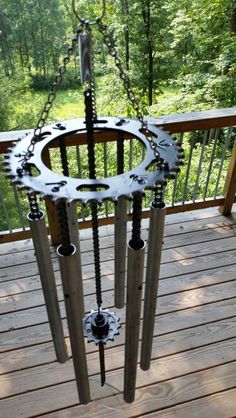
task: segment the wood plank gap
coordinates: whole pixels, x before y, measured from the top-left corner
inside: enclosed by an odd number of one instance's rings
[[[176,330],[159,333],[154,335],[155,338],[161,337],[181,331],[183,331],[193,329],[198,327],[205,326],[227,320],[232,319],[236,317],[235,315],[230,315],[232,316],[228,316],[221,319],[212,320],[207,322],[201,322],[197,324],[181,328],[179,328],[176,332]],[[39,342],[35,344],[29,344],[25,346],[23,345],[20,349],[33,347],[47,343],[48,343],[52,342],[52,339],[48,339],[45,343],[45,341]],[[42,323],[19,328],[16,330],[21,330],[27,328],[36,327],[40,325],[48,324],[48,322],[44,322]],[[11,351],[15,351],[19,350],[19,347],[15,347],[17,348],[12,348],[8,350],[5,350],[1,351],[1,354],[6,353]],[[166,312],[168,313],[158,314],[154,317],[156,322],[160,316],[168,315],[172,313]],[[191,307],[181,310],[177,311],[180,313],[186,310],[195,309]],[[216,302],[212,302],[212,304],[216,305],[221,302],[221,300]],[[97,348],[93,350],[89,353],[93,353],[97,352]],[[108,350],[114,348],[114,346],[109,347],[109,345],[106,349]],[[116,347],[119,347],[123,345],[123,343],[119,344],[116,344]],[[124,326],[125,322],[121,322],[121,326]],[[232,298],[230,299],[236,301],[236,297]],[[61,318],[65,321],[67,319],[65,318]],[[8,331],[3,331],[2,334],[7,332]],[[141,322],[142,324],[142,320],[141,318]],[[209,305],[211,304],[210,302]]]
[[[214,219],[219,220],[225,218],[225,222],[221,221],[219,225],[210,224],[209,228],[205,227],[204,230],[217,228],[227,226],[234,225],[236,219],[233,213],[231,216],[226,218],[220,215],[215,215],[210,218],[189,219],[185,219],[182,221],[177,221],[172,223],[166,222],[166,229],[170,228],[168,227],[181,225],[192,223],[196,223],[196,221],[201,225],[201,221],[204,223],[212,218],[212,222],[214,222]],[[102,238],[106,237],[110,237],[114,235],[114,231],[113,231],[111,226],[103,231],[100,230],[100,234]],[[20,253],[29,250],[33,250],[33,244],[31,244],[31,247],[27,249],[22,249],[20,248],[16,250],[6,252],[7,254],[10,253],[10,254],[18,252]],[[80,235],[81,242],[85,242],[91,240],[91,236],[83,236],[82,232]],[[186,232],[179,231],[179,233],[165,235],[165,237],[179,235],[183,234]],[[142,231],[146,230],[148,226],[148,222],[145,222],[145,226],[142,226]],[[131,230],[131,226],[128,222],[128,230]],[[9,244],[2,244],[9,247],[11,243],[7,243]],[[193,233],[198,231],[194,229]],[[200,226],[199,230],[202,231]],[[187,231],[187,233],[193,231]],[[18,243],[16,240],[16,246]]]
[[[13,313],[14,315],[18,312],[25,312],[30,309],[36,310],[36,309],[45,307],[45,304],[43,300],[43,303],[38,304],[31,307],[27,306],[23,308],[11,310],[9,311],[5,311],[2,313],[0,313],[0,317],[6,317],[4,316]],[[161,294],[157,295],[157,307],[158,305],[158,301],[169,296],[183,294],[188,295],[195,289],[190,289],[186,290],[182,290],[165,294]],[[229,280],[225,282],[216,283],[205,286],[199,287],[198,288],[194,290],[200,289],[206,289],[210,288],[215,287],[215,289],[219,289],[221,285],[229,284],[233,283],[234,285],[235,280]],[[203,303],[201,303],[196,305],[192,305],[192,307],[196,307],[205,305],[213,302],[211,301]],[[113,309],[114,308],[113,304],[108,304],[111,302],[107,302],[105,306],[109,309]],[[189,307],[185,307],[187,308],[175,309],[167,312],[172,313],[180,310],[189,309]],[[113,291],[109,289],[105,291],[104,290],[103,294],[108,295]],[[231,295],[230,297],[226,297],[220,299],[223,301],[226,300],[231,299]],[[59,298],[60,305],[61,304],[63,304],[63,298]],[[165,312],[163,312],[158,314],[163,315],[167,313]],[[90,294],[92,295],[92,296],[96,294],[94,293]],[[88,295],[85,297],[90,297],[90,295]],[[142,301],[143,303],[143,299],[142,297]]]
[[[183,402],[176,402],[176,403],[171,405],[171,406],[162,407],[161,409],[155,409],[155,411],[149,412],[145,414],[145,413],[140,415],[130,416],[130,418],[138,418],[147,417],[147,418],[150,416],[154,417],[153,413],[159,412],[167,412],[173,408],[175,408],[181,405],[185,405],[203,399],[213,396],[226,393],[227,392],[236,389],[236,385],[233,386],[229,388],[216,391],[212,392],[209,396],[209,394],[196,397],[194,397],[190,400]],[[31,418],[35,418],[40,416],[35,416]],[[231,417],[227,417],[230,418],[235,418],[232,415]],[[47,415],[49,414],[44,414],[44,416]],[[195,371],[193,374],[196,373]],[[206,417],[201,417],[204,418]]]
[[[192,402],[192,401],[200,399],[213,395],[226,392],[235,388],[234,385],[226,389],[218,390],[211,392],[211,395],[207,394],[207,395],[198,396],[194,397],[190,400],[185,402],[177,402],[170,405],[172,406],[162,407],[160,409],[156,408],[155,412],[159,412],[167,410],[183,404]],[[230,362],[226,362],[216,366],[212,366],[206,369],[200,369],[196,371],[187,373],[182,375],[178,375],[178,377],[174,377],[167,379],[165,379],[158,381],[158,384],[162,384],[165,383],[170,382],[175,379],[180,379],[191,375],[195,375],[204,371],[214,369],[217,367],[235,363],[234,361]],[[70,405],[65,408],[60,408],[51,410],[50,415],[54,413],[67,410],[81,405],[80,403],[75,403]],[[130,415],[129,418],[147,417],[154,412],[154,411],[150,411],[146,414],[142,414]],[[92,401],[95,405],[98,400],[104,399],[104,404],[107,399],[114,397],[114,393],[103,398],[99,397]],[[155,382],[154,384],[139,386],[138,390],[150,387],[151,388],[156,386]],[[32,418],[42,417],[50,414],[45,413],[40,415],[32,415]],[[117,396],[119,393],[122,394],[122,392],[118,392],[115,396]]]
[[[195,255],[187,257],[180,258],[172,260],[164,261],[161,262],[161,265],[165,265],[169,264],[171,265],[178,262],[178,263],[184,260],[190,260],[195,259],[202,258],[202,254],[200,255]],[[236,250],[234,249],[228,248],[230,249],[218,251],[210,253],[204,254],[204,258],[206,256],[215,256],[218,254],[222,254],[222,256],[225,254],[229,253]],[[17,277],[1,280],[1,283],[5,283],[8,282],[22,279],[26,279],[29,275],[29,273],[28,272],[27,276]],[[114,262],[114,258],[109,258],[101,262],[105,263],[110,263]],[[90,266],[94,267],[92,262],[88,263],[82,264],[82,268],[88,267]],[[203,266],[205,267],[199,270],[194,270],[194,272],[198,272],[206,270],[206,266]],[[54,273],[58,273],[59,269],[56,267],[54,267]],[[36,264],[36,260],[28,263],[28,265]],[[92,277],[94,276],[90,277],[87,277],[85,280],[94,278]],[[236,237],[230,237],[232,238],[227,238],[227,240],[233,239]],[[176,276],[176,272],[173,276],[168,276],[168,278]],[[37,276],[38,274],[33,273],[32,276]],[[26,265],[26,263],[22,263],[21,265]],[[189,272],[187,273],[180,273],[183,274],[189,274]],[[214,268],[214,266],[209,268],[209,269]],[[192,244],[195,245],[199,245],[197,244]],[[163,251],[167,251],[169,250],[165,250]],[[221,238],[224,239],[226,238]],[[215,240],[218,241],[220,240]],[[234,263],[229,263],[232,264]]]
[[[186,292],[194,290],[207,288],[224,284],[234,283],[236,279],[231,279],[224,281],[220,281],[216,283],[204,284],[192,287],[193,288],[189,288],[186,290],[182,290],[184,289],[174,291],[170,291],[160,294],[160,291],[156,298],[159,299],[164,297],[181,294],[181,293]],[[27,306],[25,307],[19,308],[12,310],[1,312],[0,311],[0,316],[18,312],[20,312],[28,310],[31,306]],[[14,294],[14,296],[32,293],[30,294],[37,293],[41,293],[41,289],[35,289],[35,290],[24,292]],[[97,296],[95,292],[89,292],[84,295],[85,299],[87,297]],[[33,309],[34,308],[37,308],[44,307],[46,303],[42,303],[37,305],[33,305]],[[106,289],[102,291],[103,294],[107,294],[113,290],[114,289]],[[62,292],[62,285],[58,283],[57,288],[57,289],[61,289]],[[64,300],[64,298],[58,298],[59,302],[62,303]],[[2,296],[0,299],[7,298],[10,296]],[[167,280],[170,278],[165,278],[163,279],[159,279],[162,280]],[[145,285],[145,281],[143,281],[142,284]],[[126,285],[125,288],[126,290]],[[226,299],[221,299],[224,300]],[[213,302],[208,302],[211,303]]]
[[[233,337],[229,337],[222,339],[218,339],[209,343],[196,345],[195,346],[188,349],[183,349],[157,357],[153,357],[153,359],[167,357],[167,356],[183,352],[188,351],[195,348],[199,348],[208,345],[213,344],[217,342],[223,342],[224,340],[228,340],[232,338],[235,338],[235,336]],[[163,333],[158,334],[154,332],[154,336],[152,336],[156,339],[160,338],[164,336],[170,336],[170,339],[172,334],[174,335],[182,332],[183,331],[194,328],[195,327],[188,327],[183,329],[179,329],[174,331]],[[21,367],[20,370],[21,371],[32,369],[32,368],[42,366],[54,363],[56,363],[55,359],[49,361],[38,364],[25,367]],[[235,315],[230,317],[221,319],[221,320],[212,321],[202,325],[196,325],[196,327],[200,328],[203,326],[207,326],[210,324],[214,323],[219,324],[222,322],[228,321],[230,319],[235,319],[236,317]],[[106,347],[106,351],[108,351],[117,347],[121,347],[124,346],[124,343],[119,343],[114,346],[108,346]],[[34,348],[43,344],[47,346],[50,342],[45,343],[44,342],[40,343],[25,347],[27,350],[31,348]],[[14,373],[18,371],[18,369],[9,371],[3,373],[0,372],[0,375],[6,375]],[[97,353],[97,348],[94,350],[87,354]],[[69,339],[70,338],[66,337],[66,340],[69,344]],[[17,350],[22,350],[23,348],[22,346],[22,348]],[[138,340],[141,341],[141,338]],[[9,350],[12,351],[14,350]]]
[[[170,378],[159,379],[157,383],[164,383],[176,378],[180,378],[184,377],[215,368],[221,366],[229,364],[236,363],[235,359],[234,360],[226,361],[221,362],[216,365],[212,365],[207,367],[203,367],[193,371],[186,372],[181,374],[175,375]],[[6,396],[1,397],[1,400],[4,400],[16,397],[22,395],[26,393],[30,393],[56,386],[62,385],[66,383],[74,382],[75,378],[66,379],[61,381],[55,384],[51,384],[43,385],[37,388],[32,389],[28,388],[26,391],[18,392],[14,394]],[[184,352],[189,352],[203,348],[209,346],[207,344],[199,347],[188,350],[181,351],[180,353],[175,353],[168,355],[164,355],[156,358],[152,358],[152,361],[157,361],[157,360],[166,358],[180,354]],[[109,368],[109,373],[114,373],[123,369],[125,367],[119,367]],[[140,389],[153,386],[155,383],[151,384],[139,384],[137,389]],[[89,378],[95,378],[100,376],[99,372],[89,374]],[[213,344],[217,344],[221,342],[228,341],[227,340],[218,341]],[[235,340],[236,343],[236,337],[233,337],[228,340]],[[38,368],[41,366],[37,366],[34,368]],[[139,361],[137,365],[139,368]],[[110,397],[109,394],[106,398]],[[122,391],[119,392],[122,393]]]
[[[198,308],[202,306],[208,305],[215,302],[214,300],[210,300],[210,301],[202,303],[198,303],[194,302],[195,304],[190,306],[184,307],[179,308],[181,309],[173,309],[167,311],[169,312],[163,311],[165,312],[159,312],[159,316],[162,316],[168,313],[170,314],[173,313],[187,310],[188,309]],[[43,308],[45,304],[41,304],[32,308],[23,309],[22,312],[24,312],[30,309],[31,313],[31,316],[39,308]],[[220,301],[223,302],[223,301],[227,301],[232,299],[232,294],[229,293],[230,296],[226,297],[221,297]],[[107,301],[106,306],[106,308],[111,309],[115,308],[114,307],[109,301]],[[32,326],[32,323],[23,327],[21,326],[14,328],[17,329],[24,329],[29,327]],[[191,290],[187,291],[179,292],[180,293],[190,294]],[[41,324],[46,323],[48,322],[44,320],[37,323],[38,325]],[[3,314],[5,313],[1,314],[1,317],[6,318],[8,314]],[[219,289],[219,287],[222,284],[218,284],[214,286]],[[62,319],[64,319],[66,314],[62,314]],[[0,333],[6,332],[6,328],[5,330],[0,331]],[[162,298],[165,297],[169,297],[163,295]],[[61,303],[62,307],[64,306],[62,302]],[[14,314],[17,312],[13,312]]]

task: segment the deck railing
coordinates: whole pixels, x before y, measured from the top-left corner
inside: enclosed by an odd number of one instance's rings
[[[167,212],[171,213],[213,206],[220,206],[221,213],[225,215],[230,214],[232,206],[235,200],[236,184],[236,108],[215,110],[173,115],[149,120],[175,135],[182,144],[185,152],[185,158],[184,165],[175,180],[169,183],[166,189],[165,198],[167,205]],[[30,233],[27,223],[28,204],[25,195],[9,183],[2,170],[0,178],[0,242],[12,241],[29,237]],[[106,137],[97,138],[97,150],[100,157],[99,176],[104,177],[115,174],[116,158],[115,136],[109,135],[109,143]],[[86,151],[85,138],[81,137],[79,147],[77,134],[72,134],[69,139],[71,158],[75,163],[72,165],[73,175],[82,178],[87,176]],[[140,145],[133,139],[126,138],[125,143],[125,165],[126,171],[139,163],[145,150],[140,151]],[[23,135],[28,131],[12,131],[0,133],[0,157],[3,161],[3,155],[15,140]],[[58,240],[58,231],[54,205],[46,200],[45,204],[49,223],[49,231],[52,236],[52,241],[56,244]],[[113,203],[105,203],[99,211],[100,223],[104,224],[113,222]],[[78,212],[80,227],[90,226],[89,213],[83,207],[79,207]],[[52,165],[53,169],[57,170],[57,150],[55,145],[47,155],[48,164]],[[145,209],[143,215],[148,217],[148,210],[152,196],[152,192],[147,192],[144,201]]]

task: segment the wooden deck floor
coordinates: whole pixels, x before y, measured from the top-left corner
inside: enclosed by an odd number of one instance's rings
[[[98,355],[94,345],[86,345],[93,402],[86,406],[79,406],[71,361],[63,365],[56,363],[31,240],[0,245],[0,333],[0,391],[1,401],[0,418],[24,418],[44,415],[48,418],[123,418],[140,417],[155,418],[231,418],[236,416],[236,228],[236,207],[231,218],[220,216],[217,208],[168,216],[166,222],[164,248],[162,258],[161,275],[151,369],[147,373],[138,369],[136,399],[131,405],[125,403],[122,398],[124,350],[124,325],[114,343],[109,343],[106,351],[107,381],[104,387],[100,387]],[[104,307],[113,307],[113,227],[101,227],[102,265],[104,296]],[[90,232],[84,229],[81,233],[81,244],[87,310],[94,306],[94,287]],[[57,259],[52,249],[65,332],[68,338]],[[143,220],[143,236],[147,237],[148,222]],[[121,324],[124,324],[124,311],[120,310]]]

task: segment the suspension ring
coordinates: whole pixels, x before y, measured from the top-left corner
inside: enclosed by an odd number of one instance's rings
[[[101,21],[105,15],[106,9],[106,1],[104,0],[102,0],[102,12],[100,17],[95,18],[95,20],[90,21],[86,19],[81,17],[76,10],[76,8],[75,4],[76,0],[72,0],[72,6],[73,12],[81,24],[85,24],[85,23],[91,26],[92,25],[96,25],[98,21]]]

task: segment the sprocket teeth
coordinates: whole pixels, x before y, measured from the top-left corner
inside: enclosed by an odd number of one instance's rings
[[[111,191],[107,193],[99,193],[99,191],[93,194],[77,193],[74,190],[79,188],[69,185],[60,193],[51,191],[51,188],[47,188],[41,179],[35,183],[33,178],[29,182],[27,169],[26,165],[28,161],[29,154],[27,155],[29,145],[34,137],[34,131],[27,132],[27,134],[14,140],[11,144],[5,157],[4,167],[7,177],[11,179],[14,184],[19,184],[21,189],[25,190],[23,184],[34,186],[37,190],[40,189],[39,193],[43,199],[49,198],[56,203],[62,199],[68,202],[74,201],[78,201],[85,206],[95,201],[99,205],[108,200],[116,203],[120,197],[124,197],[128,200],[132,200],[135,193],[139,193],[145,196],[145,190],[155,189],[157,183],[166,186],[166,179],[174,179],[179,169],[183,164],[182,160],[184,157],[182,138],[174,136],[167,130],[165,130],[165,126],[157,126],[150,120],[145,128],[144,137],[146,134],[146,141],[144,144],[149,152],[149,145],[152,149],[150,155],[146,153],[150,159],[150,164],[147,163],[146,169],[143,165],[141,168],[144,172],[137,169],[132,170],[132,174],[137,176],[143,174],[147,179],[144,184],[134,182],[131,188],[130,183],[130,172],[120,187],[119,180],[117,185],[110,187]],[[53,124],[48,127],[44,127],[42,131],[43,135],[49,134],[56,125]],[[68,121],[67,131],[71,126],[71,129],[77,127],[78,122],[70,124]],[[80,128],[84,129],[84,120],[78,119]],[[154,172],[149,172],[148,167],[155,163]],[[135,128],[139,133],[140,124]],[[163,146],[158,145],[163,138]],[[35,148],[35,159],[37,156],[37,148]],[[114,119],[110,126],[114,127]],[[167,164],[163,165],[165,159]],[[27,140],[24,139],[27,135]],[[106,198],[109,194],[109,199]],[[93,197],[88,199],[88,196]],[[151,146],[157,144],[157,146]]]
[[[184,161],[180,160],[181,161],[176,161],[176,166],[183,166],[184,165]]]
[[[12,178],[12,183],[18,186],[18,185],[22,185],[22,183],[19,179],[14,176],[13,180]]]
[[[175,179],[175,174],[171,173],[166,173],[165,176],[166,179],[173,179],[171,180]]]
[[[3,161],[2,164],[3,169],[10,167],[10,163],[7,161]]]
[[[12,181],[15,177],[15,175],[13,173],[9,172],[10,173],[6,173],[6,177],[10,180]]]

